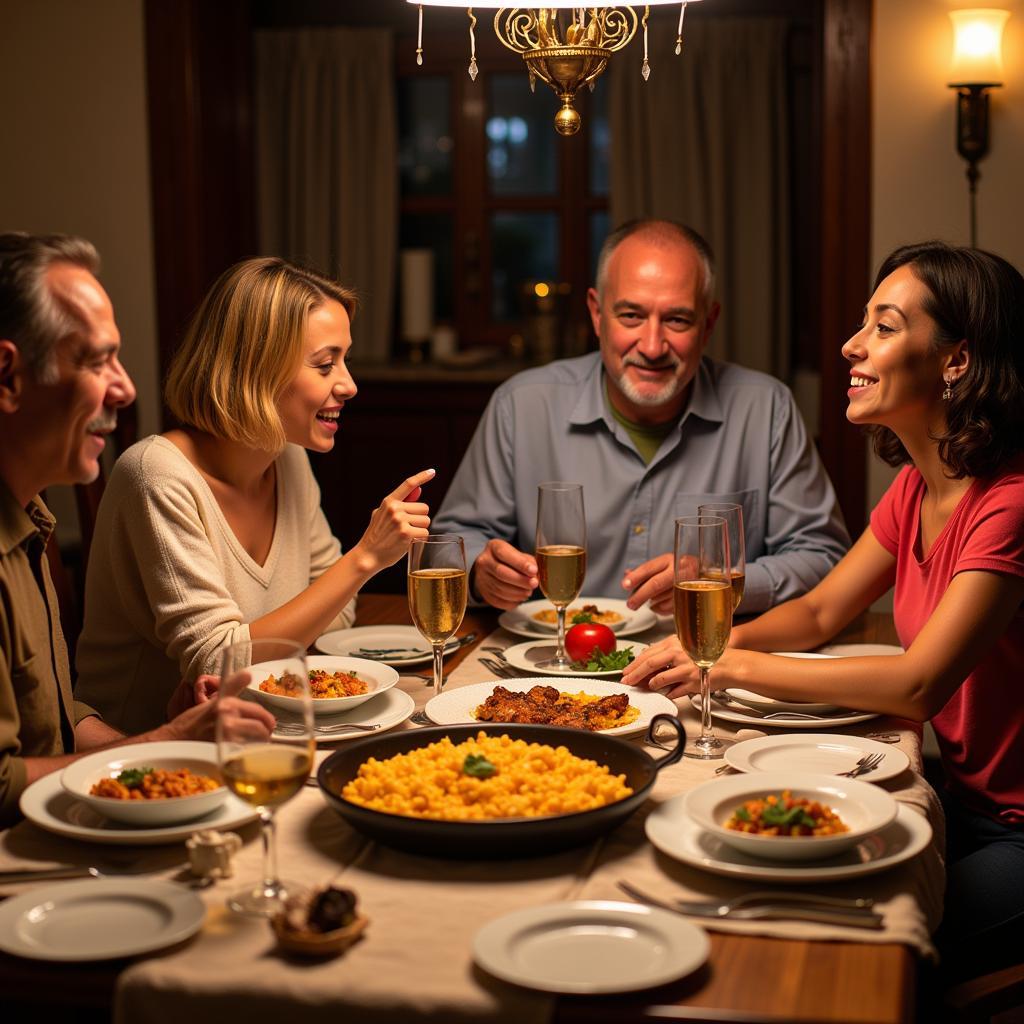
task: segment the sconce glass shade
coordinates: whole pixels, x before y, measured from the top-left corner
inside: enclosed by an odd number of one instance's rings
[[[1010,11],[995,9],[969,9],[948,12],[954,27],[954,51],[948,82],[951,87],[972,85],[997,86],[1002,85],[1004,76],[1001,52],[1001,44],[1003,28],[1009,16]]]

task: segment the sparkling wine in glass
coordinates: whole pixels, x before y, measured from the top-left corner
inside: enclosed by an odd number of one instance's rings
[[[300,791],[312,767],[315,748],[312,701],[303,646],[294,641],[282,639],[261,639],[229,645],[223,652],[221,682],[217,700],[224,702],[218,710],[217,723],[218,758],[225,783],[232,793],[259,810],[263,844],[263,878],[230,896],[227,904],[235,911],[255,916],[272,916],[281,910],[288,897],[302,891],[302,885],[281,880],[277,874],[274,811]],[[298,733],[270,742],[250,720],[230,712],[227,702],[252,680],[260,683],[272,675],[294,702],[292,722],[299,725]]]
[[[743,597],[745,581],[745,547],[743,513],[742,505],[731,503],[705,503],[698,506],[698,515],[708,515],[725,519],[728,533],[730,560],[729,578],[731,582],[734,614]]]
[[[453,534],[440,534],[412,541],[408,556],[407,590],[410,613],[415,626],[431,645],[433,654],[434,694],[439,695],[443,688],[443,655],[445,643],[458,629],[464,616],[467,600],[467,572],[463,538]]]
[[[557,645],[554,657],[537,663],[539,668],[572,673],[572,663],[566,656],[564,646],[566,609],[578,596],[582,588],[586,570],[586,527],[582,484],[562,482],[548,482],[539,484],[535,554],[541,591],[555,607],[557,616]]]
[[[687,749],[687,756],[703,759],[723,757],[725,745],[713,732],[710,713],[710,670],[719,659],[727,646],[732,624],[733,596],[730,574],[731,563],[727,525],[722,517],[705,515],[676,519],[674,562],[674,611],[677,634],[683,649],[700,671],[701,733],[697,741]]]

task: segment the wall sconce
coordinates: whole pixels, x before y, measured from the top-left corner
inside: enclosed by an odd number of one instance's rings
[[[1001,43],[1003,28],[1010,12],[996,9],[970,9],[949,12],[954,27],[954,51],[948,86],[957,89],[957,151],[968,163],[966,174],[969,185],[970,207],[970,243],[973,248],[977,243],[976,195],[979,176],[977,164],[987,153],[989,148],[988,89],[1001,86],[1003,82]]]

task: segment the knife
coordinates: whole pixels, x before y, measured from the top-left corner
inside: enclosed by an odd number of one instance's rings
[[[394,659],[398,656],[422,656],[425,652],[419,648],[359,648],[352,651],[352,655],[364,657],[374,660]],[[444,654],[450,653],[474,642],[478,635],[474,632],[445,645]]]
[[[797,920],[878,930],[883,927],[883,916],[872,910],[853,907],[843,909],[838,906],[816,906],[777,902],[731,908],[723,914],[721,903],[675,902],[663,901],[640,892],[627,883],[619,882],[619,887],[637,901],[679,914],[722,920]]]
[[[39,880],[80,878],[89,877],[99,877],[99,872],[94,868],[76,865],[61,865],[48,868],[37,868],[0,870],[0,884],[24,882]]]

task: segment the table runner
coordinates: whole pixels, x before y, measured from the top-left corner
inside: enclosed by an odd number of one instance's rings
[[[114,1019],[121,1024],[219,1024],[227,1014],[255,1024],[300,1016],[304,1022],[352,1019],[374,1024],[423,1020],[539,1024],[550,1019],[553,999],[492,980],[472,965],[471,938],[486,922],[523,907],[575,898],[625,899],[614,886],[621,877],[662,896],[728,897],[752,886],[679,865],[656,853],[643,837],[643,819],[653,805],[710,777],[718,763],[687,760],[661,771],[651,801],[611,835],[587,848],[526,860],[502,862],[446,861],[393,851],[364,839],[327,807],[318,791],[307,787],[278,813],[279,862],[282,875],[316,886],[332,882],[354,888],[371,923],[365,939],[339,959],[310,963],[280,956],[266,921],[238,918],[223,907],[227,891],[259,874],[260,851],[254,826],[242,831],[248,842],[236,859],[236,875],[202,894],[210,912],[203,932],[185,945],[128,966],[118,981]],[[789,938],[908,943],[923,955],[933,955],[929,935],[941,912],[943,873],[936,845],[904,866],[859,881],[831,885],[821,891],[874,896],[886,920],[880,932],[789,922],[698,922],[705,927]],[[184,849],[101,847],[61,840],[25,822],[2,836],[0,867],[27,860],[135,864],[167,876]],[[920,756],[916,732],[906,723],[882,722],[900,726],[901,746],[911,757],[915,771],[886,784],[896,798],[928,816],[941,837],[941,817],[930,788],[919,778]],[[450,677],[446,689],[490,678],[475,652]],[[403,676],[399,684],[422,708],[433,689],[417,676]],[[686,701],[681,716],[691,737],[700,726]],[[514,640],[499,629],[485,644],[504,647]]]

